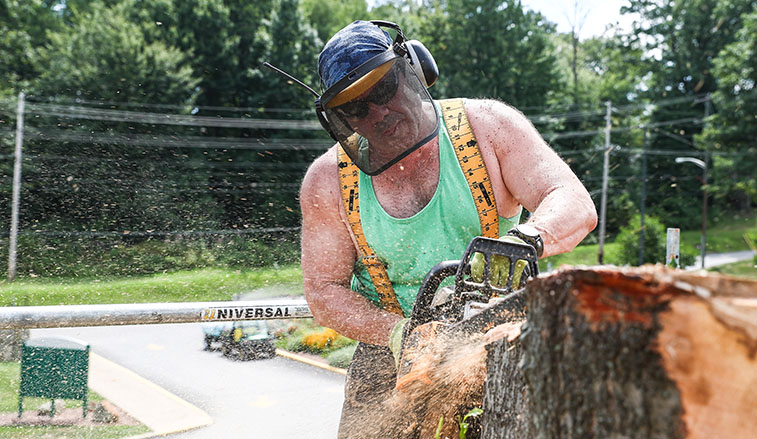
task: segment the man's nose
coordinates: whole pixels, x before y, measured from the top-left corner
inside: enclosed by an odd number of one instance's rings
[[[384,118],[389,112],[388,108],[384,105],[379,105],[372,102],[368,102],[369,110],[368,118],[370,122],[377,122],[383,120]]]

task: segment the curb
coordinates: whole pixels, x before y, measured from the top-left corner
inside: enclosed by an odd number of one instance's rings
[[[89,387],[107,400],[116,405],[152,431],[127,438],[129,439],[145,439],[179,433],[213,424],[213,419],[204,411],[134,372],[95,353],[90,351]]]
[[[301,355],[297,354],[277,348],[275,353],[279,356],[289,359],[297,361],[326,370],[337,373],[342,375],[346,375],[347,369],[339,368],[331,366],[326,363]]]

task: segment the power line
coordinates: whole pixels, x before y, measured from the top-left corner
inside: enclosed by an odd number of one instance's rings
[[[77,105],[81,104],[98,106],[127,107],[167,109],[172,109],[184,111],[188,109],[221,111],[265,113],[269,112],[276,113],[305,113],[314,114],[314,108],[305,109],[287,108],[246,107],[222,106],[211,106],[164,104],[157,104],[111,101],[97,101],[78,98],[72,99],[65,99],[55,98],[51,101],[71,105]],[[28,96],[26,100],[42,103],[50,103],[51,99],[38,98],[32,95],[31,100]]]
[[[51,104],[29,104],[27,113],[32,114],[65,118],[107,121],[188,126],[263,129],[300,130],[323,130],[318,120],[249,119],[192,116],[104,109],[99,109]]]
[[[59,141],[91,144],[95,143],[104,144],[126,144],[138,146],[151,146],[167,148],[217,149],[242,150],[277,151],[319,150],[326,150],[335,144],[332,140],[314,139],[277,139],[255,138],[235,138],[188,136],[157,135],[145,134],[128,135],[91,133],[84,134],[65,132],[61,130],[33,130],[29,136],[31,140],[44,141],[60,140]]]
[[[19,235],[33,236],[38,235],[56,237],[75,237],[79,236],[88,237],[156,237],[179,236],[230,235],[259,234],[266,233],[277,233],[297,231],[301,230],[301,227],[275,227],[271,228],[247,229],[202,230],[176,231],[107,231],[102,232],[92,231],[52,231],[44,230],[20,231]],[[0,235],[8,236],[9,231],[1,231]]]
[[[649,127],[656,127],[686,123],[703,124],[703,119],[691,117],[667,121],[663,121],[630,127],[621,127],[609,129],[611,133],[616,133],[632,131]],[[606,129],[596,129],[598,130],[578,131],[559,133],[545,133],[541,135],[550,141],[557,139],[577,137],[583,137],[592,136],[605,133]]]
[[[170,161],[166,160],[158,161],[147,157],[142,160],[127,158],[97,157],[87,156],[83,158],[75,156],[67,156],[40,154],[28,154],[23,158],[30,161],[34,160],[73,161],[84,163],[116,162],[137,163],[142,161],[158,165],[164,164],[183,165],[193,169],[201,170],[200,165],[204,163],[216,167],[248,169],[270,169],[277,170],[284,169],[305,170],[310,164],[310,162],[285,162],[277,163],[250,161],[207,161],[205,162],[194,159],[187,161]]]

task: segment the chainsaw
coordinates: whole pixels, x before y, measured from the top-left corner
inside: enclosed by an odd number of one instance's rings
[[[461,260],[440,262],[428,272],[421,285],[409,320],[403,330],[403,338],[396,387],[402,391],[411,383],[419,381],[429,385],[428,371],[433,367],[424,351],[432,340],[447,337],[458,340],[474,334],[482,334],[495,326],[522,318],[525,305],[522,287],[526,280],[538,275],[537,252],[533,246],[523,243],[517,243],[476,236],[468,245]],[[510,268],[509,275],[504,285],[496,285],[491,282],[491,267],[493,258],[505,258]],[[483,277],[476,279],[471,274],[471,259],[484,257]],[[518,285],[513,285],[515,266],[526,263]],[[439,289],[443,281],[454,275],[454,290],[447,287]]]

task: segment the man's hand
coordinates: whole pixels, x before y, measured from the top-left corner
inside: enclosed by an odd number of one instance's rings
[[[395,363],[395,367],[398,367],[399,364],[402,347],[404,328],[410,319],[408,318],[404,318],[395,324],[395,325],[390,334],[388,346],[394,357]]]
[[[506,286],[511,271],[509,259],[503,256],[497,255],[492,255],[490,263],[490,282],[492,286],[501,288]],[[471,260],[471,277],[476,282],[483,282],[485,262],[485,256],[481,253],[476,253]],[[529,273],[524,276],[524,270],[528,267],[528,262],[522,259],[516,261],[512,276],[513,276],[512,286],[514,290],[524,285]],[[527,244],[522,240],[514,236],[503,236],[498,240],[519,244]]]

